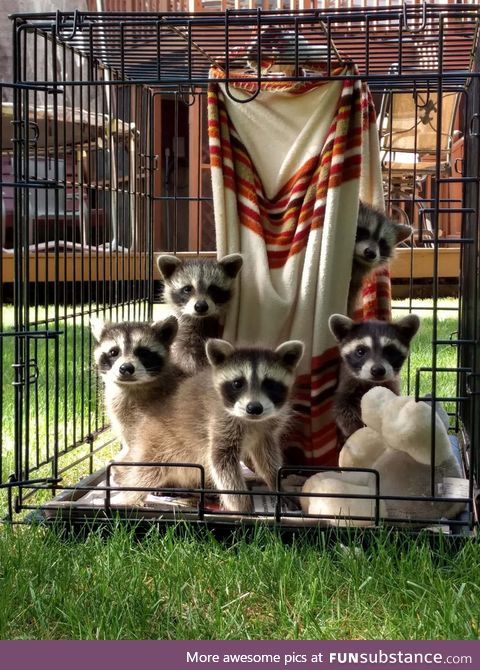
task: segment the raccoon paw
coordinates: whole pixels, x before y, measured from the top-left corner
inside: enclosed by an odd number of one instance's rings
[[[222,494],[220,497],[222,505],[225,510],[233,512],[252,513],[254,512],[254,506],[252,497],[250,495],[230,494]]]
[[[125,507],[143,507],[145,504],[145,493],[136,491],[122,491],[113,495],[112,496],[111,501],[112,505],[116,506]]]

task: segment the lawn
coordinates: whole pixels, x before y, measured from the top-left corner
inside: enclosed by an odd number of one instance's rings
[[[254,539],[241,538],[223,545],[210,536],[200,538],[168,531],[164,536],[154,529],[139,543],[129,530],[119,525],[107,539],[93,531],[83,540],[67,539],[53,531],[38,527],[0,527],[0,639],[22,638],[125,639],[211,639],[465,639],[480,637],[480,545],[474,539],[455,549],[440,537],[434,549],[425,537],[403,537],[383,530],[363,547],[353,540],[345,546],[337,541],[327,547],[321,532],[316,541],[285,544],[272,532],[262,528]],[[410,381],[404,374],[404,391],[414,392],[415,369],[431,366],[431,314],[419,303],[422,328],[413,345]],[[79,407],[78,393],[74,395],[73,363],[63,349],[60,358],[67,366],[65,393],[60,401],[68,419],[88,416],[89,404]],[[439,313],[439,338],[447,339],[456,328],[455,301],[441,301],[446,310]],[[455,374],[438,374],[437,385],[439,396],[455,395]],[[439,366],[456,367],[456,350],[449,345],[438,347]],[[419,392],[428,392],[432,382],[426,374]],[[67,330],[66,352],[71,351],[72,328]],[[86,332],[77,331],[75,337],[86,340]],[[77,456],[66,451],[64,459]]]
[[[92,532],[85,541],[63,540],[54,532],[36,528],[0,530],[0,638],[131,639],[477,639],[480,632],[480,546],[471,540],[453,554],[444,544],[433,550],[425,539],[390,537],[382,532],[365,548],[335,544],[331,547],[300,542],[285,546],[273,533],[263,531],[251,542],[242,539],[228,544],[219,543],[209,536],[201,540],[169,531],[161,537],[154,530],[138,544],[124,528],[118,528],[107,540]]]
[[[421,321],[420,329],[412,341],[410,359],[402,371],[402,393],[414,395],[416,389],[416,370],[420,368],[432,368],[432,343],[433,317],[430,300],[416,300],[412,306],[412,311],[420,317]],[[437,368],[450,368],[452,372],[437,372],[436,376],[437,388],[437,397],[454,397],[456,393],[456,382],[457,350],[449,344],[437,345]],[[458,330],[458,301],[454,299],[444,299],[438,301],[437,323],[437,340],[447,340]],[[420,397],[432,392],[432,373],[425,371],[420,374],[420,385],[417,391]],[[393,301],[392,306],[393,319],[399,319],[406,315],[405,309],[408,305],[408,300],[403,301]],[[450,404],[449,409],[453,411],[454,407]]]

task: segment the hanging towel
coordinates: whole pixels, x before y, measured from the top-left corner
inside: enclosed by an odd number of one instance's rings
[[[355,237],[359,196],[366,203],[383,208],[383,195],[375,112],[368,88],[355,76],[356,68],[348,63],[332,73],[346,78],[317,82],[311,80],[262,82],[259,95],[247,102],[259,85],[257,81],[248,81],[233,85],[222,82],[223,71],[212,67],[208,98],[208,133],[218,256],[238,252],[244,255],[244,263],[237,292],[225,325],[224,337],[239,345],[252,344],[273,347],[288,339],[301,339],[306,346],[295,397],[296,420],[287,441],[289,447],[302,452],[301,462],[312,464],[333,464],[337,461],[335,425],[330,411],[338,373],[338,352],[327,325],[331,313],[345,313]],[[363,302],[363,318],[390,318],[390,286],[388,273],[382,272],[365,284]]]

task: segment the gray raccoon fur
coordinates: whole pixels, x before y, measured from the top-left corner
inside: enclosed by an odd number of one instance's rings
[[[400,393],[399,373],[404,362],[408,356],[410,343],[420,325],[417,315],[411,314],[398,321],[390,322],[372,320],[357,322],[343,315],[332,315],[329,320],[329,328],[337,341],[341,360],[338,383],[333,402],[333,413],[340,435],[341,444],[354,432],[364,426],[361,417],[361,399],[366,392],[375,386],[384,386],[396,394]]]
[[[199,464],[205,469],[205,487],[221,490],[246,490],[246,483],[242,474],[240,462],[246,455],[253,463],[256,471],[270,489],[276,488],[277,469],[282,465],[280,439],[291,417],[290,393],[294,383],[295,369],[303,353],[303,345],[299,342],[286,342],[275,350],[235,349],[224,340],[209,340],[206,347],[210,367],[187,379],[180,385],[176,393],[167,397],[155,419],[146,416],[139,426],[136,437],[128,459],[142,462]],[[131,467],[117,469],[115,480],[125,487],[146,487],[154,489],[164,487],[199,488],[202,482],[198,468],[176,467]],[[252,496],[222,493],[220,497],[223,507],[229,511],[251,512],[253,508]],[[122,494],[121,503],[131,505],[144,504],[145,493],[132,491]],[[263,416],[259,412],[258,405],[262,406]]]
[[[357,228],[347,306],[347,315],[353,317],[357,303],[364,281],[369,274],[383,266],[387,265],[393,256],[396,245],[409,238],[413,232],[410,226],[392,221],[382,212],[370,206],[360,202],[357,223]]]
[[[206,367],[208,363],[205,352],[206,339],[221,337],[224,319],[233,294],[234,282],[242,266],[243,260],[239,254],[231,254],[219,260],[196,258],[183,261],[176,256],[162,255],[158,257],[157,264],[165,286],[164,296],[166,302],[174,311],[179,321],[179,330],[172,347],[172,359],[189,374],[193,374]]]
[[[94,352],[95,365],[104,382],[105,407],[114,433],[121,443],[123,448],[122,456],[125,456],[130,446],[138,438],[138,425],[144,421],[154,419],[162,410],[167,398],[177,389],[178,385],[185,377],[184,372],[170,361],[169,350],[178,328],[177,318],[172,316],[162,321],[150,323],[129,322],[116,324],[104,322],[98,319],[92,319],[92,332],[97,342]],[[125,365],[134,367],[133,373],[121,375],[120,368]],[[114,357],[109,354],[118,351]],[[140,350],[140,357],[136,351]]]

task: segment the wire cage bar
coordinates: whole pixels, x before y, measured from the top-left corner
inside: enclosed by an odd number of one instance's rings
[[[354,61],[357,70],[352,76],[368,83],[376,104],[386,205],[393,218],[413,223],[413,243],[400,249],[391,273],[399,300],[394,306],[397,315],[414,311],[422,316],[431,348],[431,365],[418,364],[413,353],[404,375],[404,393],[444,403],[468,485],[458,497],[465,504],[465,514],[447,521],[436,515],[409,525],[441,528],[453,534],[471,533],[476,523],[475,499],[480,469],[478,218],[480,110],[478,33],[480,10],[478,5],[423,3],[390,7],[359,7],[278,11],[261,9],[191,12],[65,12],[12,15],[14,66],[12,82],[2,86],[2,193],[0,271],[0,371],[4,390],[0,407],[0,515],[11,521],[22,521],[41,511],[42,517],[105,521],[117,514],[168,524],[180,517],[211,526],[233,526],[260,518],[282,527],[325,525],[328,520],[287,509],[284,481],[293,471],[285,466],[279,473],[276,492],[257,492],[259,509],[247,519],[225,512],[212,502],[202,474],[198,488],[189,492],[189,505],[136,510],[115,508],[109,461],[119,449],[103,410],[101,389],[93,369],[89,316],[101,313],[113,320],[147,320],[161,308],[159,277],[154,260],[157,252],[214,255],[215,234],[208,154],[206,96],[212,66],[223,72],[228,94],[234,96],[233,83],[275,81],[282,75],[293,81],[341,79],[337,65]],[[290,36],[275,63],[282,73],[263,68],[262,59],[273,51],[272,34]],[[350,520],[380,524],[378,481],[370,518]],[[296,476],[304,478],[313,471],[305,466],[294,468]],[[435,488],[432,470],[432,504],[444,501]],[[130,467],[154,467],[135,462]]]
[[[294,40],[282,56],[282,64],[293,64],[311,61],[323,54],[327,65],[326,76],[332,76],[332,63],[339,58],[354,60],[360,76],[368,79],[370,86],[378,86],[390,81],[393,67],[397,82],[409,87],[413,80],[428,82],[434,75],[460,82],[471,72],[472,47],[476,39],[478,11],[475,6],[449,5],[437,6],[434,2],[385,8],[346,8],[322,10],[228,10],[224,12],[180,13],[119,12],[95,13],[75,11],[16,16],[18,29],[46,31],[79,52],[117,72],[120,81],[134,81],[152,85],[207,84],[209,68],[214,65],[224,68],[228,79],[239,81],[239,75],[229,71],[245,68],[255,48],[260,51],[269,49],[268,37],[246,49],[250,41],[261,36],[261,31],[271,25],[293,30],[308,41]],[[439,49],[438,38],[440,33],[443,41]]]

